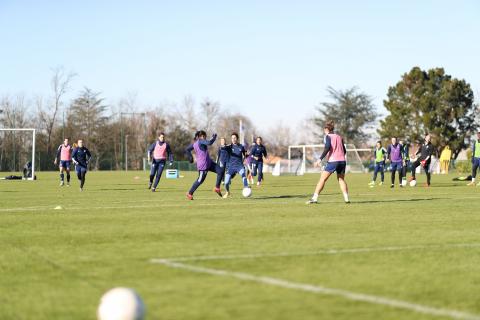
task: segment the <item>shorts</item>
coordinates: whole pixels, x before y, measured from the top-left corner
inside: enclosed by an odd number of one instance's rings
[[[403,168],[403,166],[402,162],[391,162],[391,171],[393,172],[397,171],[401,171]]]
[[[61,168],[70,169],[71,165],[71,161],[69,160],[61,160],[60,163],[59,167]]]
[[[336,172],[338,174],[345,174],[346,168],[346,161],[336,161],[332,162],[328,162],[325,168],[325,171],[332,173]]]
[[[472,165],[475,166],[480,167],[480,157],[472,157]]]
[[[76,165],[75,168],[76,172],[78,173],[87,172],[87,168],[80,165]]]
[[[245,174],[245,167],[243,166],[239,167],[229,167],[227,170],[227,174],[231,176],[232,179],[237,173],[241,175]]]

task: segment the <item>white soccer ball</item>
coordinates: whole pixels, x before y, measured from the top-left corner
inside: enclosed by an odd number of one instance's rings
[[[417,183],[416,180],[411,180],[409,184],[410,184],[411,187],[415,187]]]
[[[97,320],[140,320],[144,319],[145,313],[145,308],[141,297],[132,289],[119,287],[110,290],[103,295],[100,301],[100,304],[97,311]]]
[[[248,188],[243,188],[242,193],[243,196],[247,198],[251,196],[252,192],[251,188],[247,187]]]

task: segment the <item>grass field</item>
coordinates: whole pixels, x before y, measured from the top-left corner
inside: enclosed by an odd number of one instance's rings
[[[73,180],[72,187],[58,187],[58,173],[39,173],[37,182],[15,181],[0,181],[0,319],[94,319],[100,296],[109,288],[123,286],[135,288],[144,298],[149,319],[480,319],[480,187],[466,187],[464,183],[452,182],[452,176],[433,176],[433,185],[429,190],[421,187],[390,190],[387,186],[368,189],[369,175],[347,175],[352,203],[345,205],[335,180],[330,180],[318,206],[305,206],[318,175],[274,177],[267,175],[264,187],[253,187],[253,198],[241,199],[239,178],[234,180],[234,197],[225,201],[212,192],[213,176],[209,177],[190,203],[183,197],[194,178],[193,172],[178,180],[162,180],[157,194],[146,190],[147,178],[143,172],[90,172],[87,177],[86,190],[80,194],[77,181]]]

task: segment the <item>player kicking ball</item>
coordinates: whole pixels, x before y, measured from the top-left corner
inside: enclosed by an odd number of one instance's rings
[[[80,181],[80,191],[83,191],[83,186],[84,188],[86,174],[88,170],[88,164],[92,156],[89,150],[84,146],[83,142],[80,138],[77,143],[78,147],[74,149],[72,155],[72,159],[75,165],[75,168],[78,180]]]
[[[60,186],[64,186],[64,178],[66,172],[67,183],[67,187],[71,186],[70,185],[70,169],[72,158],[72,153],[73,149],[69,142],[69,138],[65,138],[63,143],[58,147],[56,156],[54,162],[55,166],[59,162],[60,178]]]
[[[425,135],[424,143],[420,147],[416,153],[417,158],[412,164],[411,175],[410,182],[416,179],[415,172],[416,174],[416,168],[421,165],[425,172],[427,178],[427,182],[424,187],[430,187],[431,181],[430,165],[431,161],[431,157],[434,151],[434,148],[431,142],[431,136],[428,134]]]
[[[227,191],[223,197],[225,199],[230,196],[230,187],[232,179],[238,174],[242,177],[242,180],[244,188],[249,188],[245,170],[244,161],[246,157],[246,151],[244,146],[238,142],[238,133],[232,133],[231,138],[232,143],[229,149],[229,160],[227,172],[225,179],[225,187]]]
[[[320,162],[327,156],[328,161],[324,171],[322,173],[319,181],[315,189],[315,191],[312,197],[306,204],[314,204],[318,203],[318,197],[324,188],[326,182],[333,173],[336,172],[338,181],[346,203],[350,203],[348,195],[348,187],[345,181],[346,159],[346,149],[342,137],[334,132],[334,121],[327,121],[324,127],[325,139],[325,148],[320,158]]]
[[[214,190],[220,197],[222,196],[220,188],[221,176],[219,180],[217,170],[217,165],[210,157],[208,151],[208,146],[211,146],[216,141],[217,134],[213,134],[212,138],[210,140],[206,140],[206,132],[202,130],[196,133],[195,136],[194,142],[186,148],[185,152],[190,162],[193,163],[192,151],[195,151],[196,157],[197,167],[198,173],[198,177],[195,181],[190,189],[186,195],[188,200],[193,200],[193,194],[198,188],[205,180],[209,171],[217,173],[217,178],[216,185]]]
[[[151,189],[152,192],[155,192],[166,164],[167,158],[168,159],[170,167],[173,163],[173,154],[171,151],[170,145],[165,141],[165,135],[162,131],[158,136],[158,140],[150,145],[148,149],[148,159],[152,161],[150,174],[149,179],[149,184],[148,189]],[[155,182],[153,181],[155,177]],[[153,183],[153,188],[151,187]]]

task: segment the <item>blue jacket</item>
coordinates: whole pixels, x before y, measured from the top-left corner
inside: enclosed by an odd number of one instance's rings
[[[244,166],[243,162],[245,157],[246,157],[246,151],[243,145],[238,143],[236,144],[229,145],[227,149],[229,154],[229,159],[228,166],[232,168],[239,168]]]
[[[258,160],[254,158],[253,161],[263,162],[263,158],[265,157],[266,159],[267,155],[267,152],[265,146],[261,144],[260,145],[256,144],[253,144],[252,146],[249,154],[254,157],[257,157],[258,159]]]
[[[72,154],[72,159],[75,164],[85,168],[87,168],[88,164],[88,163],[92,157],[90,152],[89,151],[86,147],[78,147],[76,148],[75,148]]]

